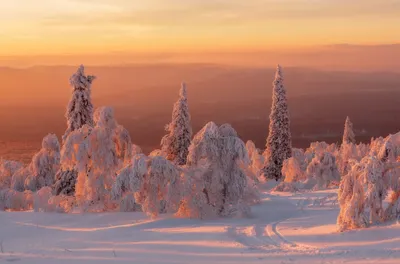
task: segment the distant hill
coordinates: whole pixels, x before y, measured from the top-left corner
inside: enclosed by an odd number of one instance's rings
[[[205,64],[138,64],[136,65],[108,67],[103,66],[87,67],[87,72],[98,77],[93,86],[93,100],[96,107],[104,105],[114,106],[118,121],[130,131],[133,142],[141,146],[147,152],[157,147],[163,134],[164,125],[170,121],[173,104],[177,97],[181,81],[186,81],[188,88],[188,98],[195,133],[207,122],[212,120],[218,123],[231,123],[244,140],[252,139],[262,149],[268,132],[268,118],[271,102],[271,92],[274,68],[242,67]],[[400,111],[400,74],[388,72],[355,72],[321,71],[304,68],[284,68],[284,72],[292,123],[293,146],[298,147],[306,147],[313,141],[340,142],[345,117],[349,115],[358,133],[357,139],[368,142],[372,136],[382,136],[400,131],[400,123],[396,117]],[[42,137],[51,132],[61,135],[65,128],[64,110],[71,93],[68,83],[69,76],[75,71],[75,67],[67,66],[42,66],[23,69],[0,68],[0,116],[2,123],[0,130],[0,141],[28,142],[39,148]]]

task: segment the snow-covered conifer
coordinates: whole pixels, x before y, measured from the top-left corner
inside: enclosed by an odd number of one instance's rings
[[[66,113],[67,123],[67,128],[63,137],[63,142],[71,132],[80,128],[86,124],[93,127],[93,106],[91,100],[91,88],[92,82],[95,78],[95,76],[86,76],[84,72],[84,66],[82,65],[78,68],[77,72],[72,75],[70,79],[70,84],[73,90],[72,96],[68,105]]]
[[[75,193],[75,187],[78,173],[76,170],[72,169],[68,169],[62,170],[60,169],[57,173],[55,177],[56,181],[53,187],[55,195],[62,195],[73,196]]]
[[[265,154],[265,162],[263,170],[263,175],[267,178],[272,178],[277,180],[282,177],[281,171],[284,160],[291,157],[292,153],[289,113],[286,96],[286,91],[283,82],[282,68],[278,65],[275,76],[275,79],[273,83],[273,89],[272,104],[270,116],[269,133],[267,140]]]
[[[345,121],[344,131],[343,135],[342,144],[354,144],[356,143],[355,139],[355,135],[353,131],[353,126],[352,122],[351,122],[349,117],[347,116],[346,120]]]
[[[180,96],[178,100],[174,105],[172,115],[172,121],[166,127],[166,131],[169,133],[163,137],[161,143],[161,150],[164,152],[167,159],[173,162],[178,165],[185,165],[187,157],[192,135],[192,130],[190,122],[190,116],[187,99],[187,95],[186,86],[183,82],[180,91]]]

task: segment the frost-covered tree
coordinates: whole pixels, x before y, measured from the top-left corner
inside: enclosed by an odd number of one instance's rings
[[[171,162],[160,156],[156,156],[149,159],[147,166],[147,171],[144,175],[140,190],[135,193],[135,201],[142,205],[142,210],[152,217],[156,217],[161,212],[169,212],[174,213],[178,210],[181,197],[181,190],[180,186],[181,182],[179,169]]]
[[[366,156],[359,162],[353,160],[351,169],[347,175],[342,178],[339,190],[339,197],[340,213],[338,219],[338,225],[341,230],[364,227],[370,224],[378,223],[390,218],[396,211],[396,200],[393,205],[389,210],[390,204],[385,213],[383,202],[387,196],[389,188],[388,182],[389,171],[398,166],[398,164],[389,164],[382,162],[377,156]],[[396,199],[396,195],[390,198]]]
[[[351,168],[347,175],[342,178],[339,187],[338,195],[338,199],[340,210],[337,221],[337,224],[340,231],[344,231],[350,229],[365,227],[368,223],[364,213],[365,207],[364,188],[359,176],[363,169],[362,165],[356,162]]]
[[[353,131],[353,126],[352,122],[351,122],[349,117],[347,115],[345,122],[343,137],[342,141],[342,145],[347,144],[354,144],[356,143],[355,139],[355,135]]]
[[[6,188],[10,188],[11,187],[12,177],[17,171],[23,168],[23,164],[19,162],[0,159],[0,189]]]
[[[72,88],[72,96],[69,102],[65,116],[67,119],[67,128],[62,138],[63,144],[70,133],[86,125],[90,127],[94,127],[93,116],[93,105],[91,101],[91,89],[92,83],[95,77],[90,75],[86,76],[84,72],[84,66],[81,64],[76,73],[72,75],[69,81]],[[62,194],[73,195],[75,192],[75,183],[77,179],[78,172],[73,169],[68,170],[61,169],[57,174],[56,183],[54,187],[56,194]]]
[[[194,199],[198,200],[195,204],[189,201],[182,203],[187,206],[197,204],[198,208],[191,208],[192,215],[203,215],[208,214],[207,217],[222,215],[229,215],[235,212],[246,213],[248,209],[244,200],[245,192],[247,184],[247,178],[243,166],[248,166],[250,162],[244,142],[238,137],[236,132],[230,125],[226,124],[219,127],[211,121],[202,128],[195,136],[189,149],[188,164],[193,169],[200,169],[202,172],[200,178],[194,181],[201,186],[191,187],[198,192],[200,189],[203,194],[193,194]],[[197,209],[198,213],[194,213]]]
[[[336,144],[328,144],[325,142],[320,142],[316,141],[318,142],[313,142],[311,143],[309,148],[307,148],[304,154],[305,156],[306,164],[308,165],[314,157],[323,153],[328,152],[333,154],[337,152],[337,148]]]
[[[33,196],[31,191],[27,191],[21,192],[11,189],[7,188],[3,189],[0,189],[0,210],[24,211],[27,210],[32,209],[33,203]]]
[[[369,146],[365,144],[361,143],[360,144],[346,143],[347,144],[342,144],[339,150],[335,153],[337,160],[338,167],[341,175],[343,176],[346,175],[350,168],[349,161],[354,160],[355,160],[359,161],[368,154],[369,150]]]
[[[77,170],[71,169],[66,169],[64,170],[60,169],[57,173],[55,177],[56,181],[53,187],[55,196],[56,195],[64,195],[73,196],[75,193],[75,187],[78,174]]]
[[[68,105],[67,110],[65,115],[67,119],[67,128],[63,137],[63,142],[70,133],[80,128],[85,124],[93,127],[93,106],[91,100],[91,85],[96,76],[86,76],[84,72],[84,66],[82,65],[78,68],[77,72],[72,75],[70,79],[70,84],[73,90],[72,96]]]
[[[86,125],[81,128],[70,133],[66,140],[62,150],[62,164],[63,170],[76,170],[78,174],[76,182],[75,192],[78,202],[82,205],[98,204],[98,210],[104,210],[109,199],[109,193],[116,178],[116,173],[124,164],[128,163],[129,157],[132,153],[130,138],[125,129],[119,126],[115,120],[112,108],[106,107],[102,107],[97,109],[94,115],[95,126],[92,128]]]
[[[340,181],[340,175],[336,164],[336,160],[333,154],[328,152],[323,153],[318,155],[314,157],[310,164],[308,165],[306,173],[309,180],[308,184],[313,185],[317,189],[323,189],[328,187],[331,183]]]
[[[270,116],[269,133],[267,140],[265,154],[265,162],[263,170],[263,174],[266,178],[270,178],[278,180],[282,177],[281,171],[284,160],[291,157],[292,153],[292,148],[290,128],[290,124],[289,113],[286,96],[286,91],[283,82],[282,68],[278,65],[275,76],[275,79],[273,83],[273,87],[272,104]]]
[[[161,150],[164,152],[167,159],[173,162],[178,165],[185,165],[192,136],[192,128],[190,122],[190,116],[187,99],[187,95],[186,86],[183,82],[180,91],[180,96],[178,100],[174,105],[172,115],[172,121],[166,127],[166,131],[169,133],[163,137],[161,143]]]
[[[39,152],[35,154],[28,168],[29,174],[24,183],[26,190],[36,191],[43,187],[48,186],[52,186],[54,183],[56,173],[60,167],[60,147],[59,142],[55,134],[50,134],[43,138],[42,144],[42,148]]]
[[[134,195],[141,190],[147,170],[148,162],[149,159],[143,154],[138,154],[133,157],[132,162],[118,172],[116,180],[113,185],[111,193],[111,198],[115,201],[119,202],[119,207],[120,211],[136,211],[138,208],[138,204],[135,199]]]
[[[282,170],[282,174],[285,182],[296,182],[304,180],[305,174],[305,172],[301,167],[298,160],[293,157],[290,158],[285,160],[283,164]]]
[[[255,175],[259,175],[260,170],[263,168],[264,160],[264,156],[261,154],[259,149],[257,148],[256,147],[253,141],[249,140],[246,143],[246,149],[248,153],[250,159],[250,163],[249,168],[251,172]]]
[[[12,189],[19,192],[23,192],[25,189],[25,180],[30,177],[32,176],[29,164],[28,166],[21,168],[14,173],[11,180],[11,189]]]
[[[372,156],[373,157],[367,157],[362,160],[364,168],[360,176],[362,180],[366,183],[365,200],[365,205],[367,209],[369,209],[370,216],[369,217],[369,222],[372,224],[382,222],[384,219],[384,212],[383,201],[386,197],[388,193],[388,189],[385,183],[384,178],[386,170],[384,163],[377,158]]]

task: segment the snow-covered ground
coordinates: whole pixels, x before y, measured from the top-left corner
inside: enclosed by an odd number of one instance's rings
[[[298,194],[276,193],[263,193],[262,203],[252,207],[252,217],[245,219],[220,219],[209,221],[182,219],[166,216],[153,220],[141,213],[68,214],[21,212],[0,212],[0,263],[97,263],[223,263],[319,263],[377,263],[381,264],[392,263],[400,263],[400,224],[393,222],[388,225],[341,233],[336,231],[335,223],[338,213],[336,202],[336,190]]]

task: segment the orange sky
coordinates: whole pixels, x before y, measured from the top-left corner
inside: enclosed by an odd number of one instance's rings
[[[0,56],[31,55],[89,54],[119,52],[170,52],[216,50],[214,51],[269,49],[332,44],[338,43],[367,44],[400,43],[400,0],[217,0],[12,0],[0,2]]]

